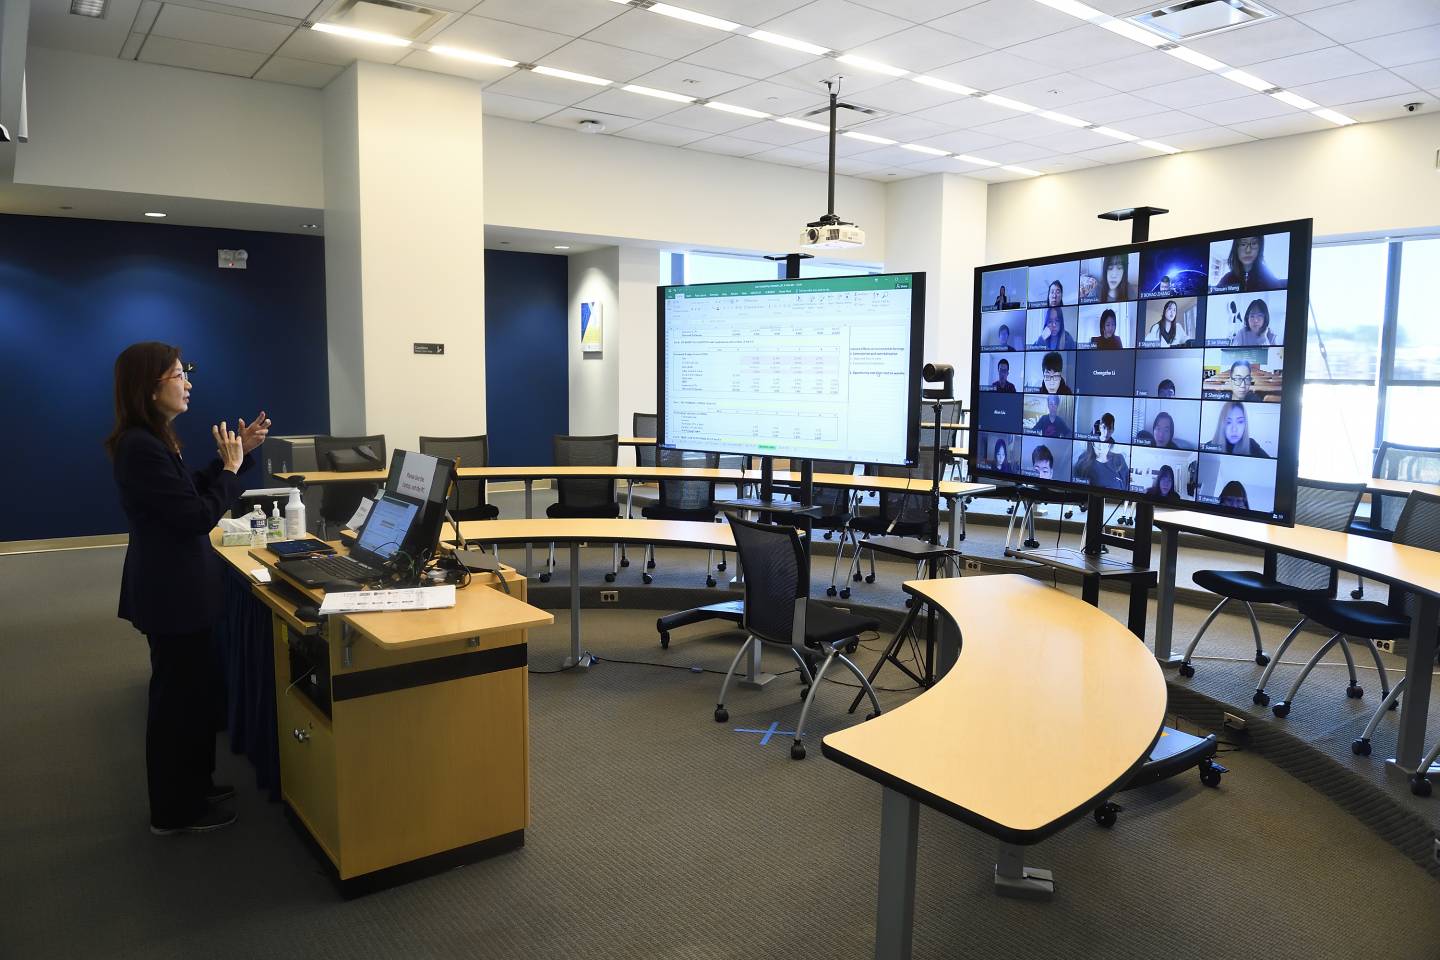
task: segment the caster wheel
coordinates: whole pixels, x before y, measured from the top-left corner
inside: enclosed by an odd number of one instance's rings
[[[707,587],[715,587],[717,583],[716,579],[712,576],[707,576],[705,581]]]
[[[543,573],[539,575],[539,581],[543,583],[548,583],[551,579],[551,574],[547,573]]]
[[[724,572],[727,568],[727,561],[720,561],[716,566],[717,571]]]
[[[1187,662],[1182,662],[1179,667],[1179,671],[1180,675],[1187,678],[1192,678],[1195,674],[1195,669],[1193,665]]]
[[[1270,660],[1269,655],[1263,652],[1259,652],[1255,655],[1254,662],[1258,665],[1264,666],[1269,664]]]
[[[826,589],[826,595],[829,597],[833,597],[837,596],[838,592],[837,588],[832,585]]]
[[[620,561],[620,567],[630,567],[630,560],[626,557],[622,557]]]
[[[1115,824],[1118,812],[1121,808],[1113,803],[1107,802],[1102,804],[1093,811],[1093,818],[1098,825],[1105,828],[1110,828]]]
[[[656,561],[652,559],[646,562],[646,569],[655,569],[656,565]]]
[[[1222,776],[1221,772],[1207,762],[1200,767],[1199,773],[1201,782],[1205,786],[1213,788],[1217,788],[1221,782]]]
[[[1357,685],[1353,685],[1346,688],[1346,697],[1352,699],[1358,699],[1362,698],[1364,693],[1363,688]]]
[[[1252,696],[1252,703],[1258,706],[1264,706],[1269,704],[1270,698],[1268,694],[1262,690],[1257,690]]]
[[[1361,737],[1351,742],[1352,753],[1361,756],[1367,756],[1371,754],[1371,744],[1369,739]]]
[[[840,598],[844,599],[848,599],[851,594],[850,588],[846,587],[840,590],[839,593]]]
[[[662,632],[660,635],[660,644],[663,649],[668,649],[670,642],[670,636],[668,632]]]
[[[853,574],[852,579],[855,582],[860,582],[864,579],[862,574],[858,571]]]
[[[806,752],[803,744],[799,742],[792,743],[790,754],[793,760],[802,760],[806,757]]]
[[[1272,706],[1272,713],[1278,718],[1285,718],[1289,713],[1291,708],[1290,704],[1284,701],[1279,701]]]
[[[649,584],[653,583],[653,576],[648,573],[644,573],[642,576],[642,582],[645,584]]]
[[[802,684],[799,693],[799,699],[803,702],[808,697],[810,686]]]
[[[1363,591],[1359,589],[1355,589],[1350,592],[1352,599],[1358,600],[1363,598]]]
[[[1416,774],[1411,777],[1410,787],[1412,794],[1423,797],[1427,797],[1431,795],[1432,791],[1432,786],[1428,778]]]
[[[1391,702],[1387,710],[1393,711],[1398,709],[1399,705],[1399,699],[1397,698],[1396,700]],[[1388,691],[1383,695],[1388,697]]]
[[[876,575],[872,573],[865,576],[863,581],[868,584],[872,584],[876,582]]]
[[[728,711],[722,706],[717,706],[714,712],[714,718],[715,722],[720,723],[728,722],[729,718]]]
[[[611,583],[615,582],[616,576],[613,572],[606,573],[604,578],[606,583]]]
[[[833,531],[826,531],[823,536],[826,541],[829,541],[833,539]]]
[[[850,641],[845,648],[846,653],[852,655],[856,653],[858,649],[858,641]]]

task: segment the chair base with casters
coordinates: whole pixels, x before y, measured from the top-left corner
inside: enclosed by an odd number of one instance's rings
[[[716,517],[713,509],[692,511],[672,509],[662,504],[656,504],[642,508],[642,515],[645,519],[700,522],[716,522]],[[642,581],[647,585],[653,583],[653,575],[649,572],[656,569],[655,548],[654,544],[646,544],[643,553]],[[717,580],[710,571],[714,558],[715,549],[707,549],[706,558],[706,587],[713,587],[717,586]],[[726,566],[723,551],[721,563],[715,565],[715,569],[723,571]],[[622,556],[621,565],[625,567],[626,563]]]
[[[557,503],[547,508],[547,517],[554,518],[581,519],[613,519],[619,516],[619,505],[614,505],[612,510],[582,510],[566,509]],[[538,578],[540,582],[547,583],[551,580],[556,564],[555,555],[555,542],[549,544],[545,573],[541,573]],[[606,583],[615,582],[619,567],[619,546],[612,543],[612,570],[605,574]],[[572,570],[571,575],[575,576],[576,572]]]
[[[1306,620],[1313,620],[1335,631],[1304,666],[1285,697],[1272,705],[1272,711],[1277,718],[1288,716],[1300,685],[1333,646],[1339,646],[1345,658],[1349,672],[1348,698],[1359,699],[1364,693],[1356,674],[1354,660],[1349,647],[1350,638],[1360,639],[1369,651],[1377,669],[1382,689],[1382,698],[1389,699],[1391,688],[1383,661],[1374,640],[1379,639],[1400,640],[1408,635],[1409,625],[1408,618],[1398,614],[1386,605],[1371,601],[1344,601],[1321,597],[1305,597],[1297,604]],[[1261,687],[1256,692],[1255,703],[1262,705],[1266,677],[1262,677]],[[1288,642],[1299,628],[1298,624]]]
[[[1399,698],[1406,685],[1408,677],[1401,677],[1385,697],[1372,715],[1370,720],[1359,738],[1355,739],[1351,744],[1352,753],[1361,756],[1368,756],[1371,752],[1371,738],[1386,713],[1396,709],[1398,705]]]
[[[1255,651],[1254,660],[1257,665],[1266,666],[1272,658],[1264,651],[1258,622],[1252,604],[1256,602],[1271,603],[1282,603],[1295,598],[1297,591],[1285,587],[1255,571],[1231,570],[1198,570],[1191,577],[1197,585],[1221,597],[1221,601],[1208,615],[1184,652],[1179,669],[1181,676],[1193,677],[1195,673],[1192,658],[1203,636],[1224,607],[1233,601],[1243,604],[1251,625]]]

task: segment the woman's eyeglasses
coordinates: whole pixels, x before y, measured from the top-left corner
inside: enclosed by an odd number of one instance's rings
[[[196,369],[196,365],[192,362],[182,362],[182,370],[159,378],[161,382],[176,379],[183,379],[188,382],[193,382],[193,375]]]

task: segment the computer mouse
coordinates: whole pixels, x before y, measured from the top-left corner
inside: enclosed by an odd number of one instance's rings
[[[329,582],[324,585],[325,592],[350,592],[362,590],[364,585],[358,582],[351,580],[338,580]]]
[[[310,605],[304,605],[295,608],[294,614],[297,619],[307,622],[318,622],[321,618],[318,607]]]

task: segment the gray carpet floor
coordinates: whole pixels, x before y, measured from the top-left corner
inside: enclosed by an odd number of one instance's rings
[[[568,649],[569,613],[531,636],[532,824],[522,851],[345,903],[277,808],[254,791],[244,760],[221,752],[221,777],[241,785],[236,827],[207,837],[153,838],[146,829],[142,726],[148,665],[144,641],[113,615],[121,549],[0,557],[0,747],[7,769],[0,781],[0,957],[493,957],[694,958],[869,957],[872,947],[880,788],[819,756],[793,763],[786,739],[736,731],[794,724],[800,709],[793,675],[761,691],[733,691],[728,725],[710,720],[720,676],[733,654],[737,633],[704,624],[679,631],[667,652],[655,643],[654,610],[585,610],[585,645],[602,659],[592,670],[550,674]],[[1344,808],[1251,750],[1223,754],[1232,772],[1215,791],[1188,775],[1118,797],[1125,809],[1113,831],[1083,820],[1034,848],[1031,862],[1055,869],[1060,890],[1048,905],[1004,900],[992,894],[993,842],[937,813],[921,813],[916,957],[1350,957],[1372,952],[1404,960],[1437,957],[1440,929],[1436,881]],[[850,688],[828,683],[817,698],[809,740],[849,724]],[[656,582],[697,585],[703,553],[664,551]],[[1242,650],[1249,638],[1243,619],[1221,618],[1214,652]],[[1249,676],[1208,660],[1195,680],[1225,686]],[[887,708],[913,696],[892,670],[881,678]],[[890,597],[904,570],[889,564],[868,597]],[[598,583],[608,550],[585,550],[586,584]],[[1326,696],[1323,677],[1314,688],[1315,713],[1349,705]],[[1177,636],[1193,628],[1204,611],[1182,608]],[[1085,758],[1068,755],[1057,731],[1056,772]],[[866,639],[861,665],[873,662],[879,637]],[[633,568],[621,577],[627,592],[640,590]]]

